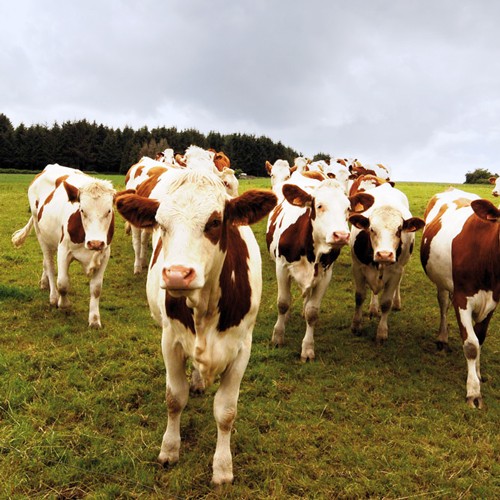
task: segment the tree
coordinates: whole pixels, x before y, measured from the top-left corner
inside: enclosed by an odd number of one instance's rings
[[[488,184],[490,177],[497,176],[497,174],[493,174],[487,170],[482,168],[478,168],[472,172],[468,172],[465,176],[465,180],[464,184]]]

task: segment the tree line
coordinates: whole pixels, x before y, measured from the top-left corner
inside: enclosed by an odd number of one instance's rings
[[[5,169],[38,171],[43,169],[47,164],[56,163],[86,171],[93,171],[101,173],[124,173],[143,156],[153,156],[167,148],[172,148],[174,152],[183,154],[187,147],[191,145],[223,151],[230,159],[232,168],[254,176],[266,176],[265,163],[268,159],[272,164],[277,159],[287,159],[291,165],[298,153],[280,142],[276,143],[264,136],[258,137],[251,135],[236,133],[223,135],[217,132],[211,132],[206,135],[194,129],[179,130],[175,127],[160,127],[149,129],[145,126],[137,130],[125,125],[124,129],[110,127],[85,120],[67,121],[60,125],[56,122],[51,126],[38,124],[26,126],[22,123],[16,128],[5,114],[0,113],[0,168]]]

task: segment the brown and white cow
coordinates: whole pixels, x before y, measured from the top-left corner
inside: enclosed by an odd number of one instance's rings
[[[260,250],[249,226],[268,214],[276,202],[276,196],[270,191],[251,190],[235,198],[229,197],[219,176],[209,171],[187,169],[165,186],[164,192],[156,195],[157,199],[142,197],[137,194],[125,194],[117,196],[116,205],[118,210],[131,224],[141,227],[153,227],[153,254],[149,268],[147,282],[147,296],[152,316],[162,328],[162,350],[167,374],[166,397],[168,412],[168,423],[158,460],[163,464],[177,462],[179,458],[181,414],[188,400],[189,386],[185,370],[187,357],[192,358],[195,370],[192,381],[193,388],[203,388],[213,383],[216,377],[220,377],[220,384],[215,396],[214,411],[218,434],[213,463],[213,482],[217,484],[231,482],[233,478],[232,458],[230,448],[231,431],[236,414],[240,383],[249,360],[253,331],[260,302],[262,284]]]
[[[110,247],[114,230],[113,199],[115,192],[110,181],[95,179],[78,170],[54,164],[46,167],[34,180],[29,187],[28,194],[31,212],[31,216],[25,227],[15,232],[12,237],[13,244],[17,247],[22,245],[34,226],[43,255],[43,270],[40,287],[50,289],[50,304],[66,310],[70,305],[68,297],[69,285],[69,265],[74,259],[80,262],[86,275],[90,278],[90,293],[89,326],[101,328],[99,305],[104,273],[110,256]],[[54,257],[57,253],[57,283],[55,276]]]
[[[489,183],[494,185],[492,192],[492,195],[496,197],[500,196],[500,177],[495,177],[493,176],[489,178]]]
[[[365,214],[353,214],[349,219],[352,224],[351,233],[351,253],[355,286],[355,311],[350,330],[355,334],[360,334],[362,321],[362,309],[368,285],[373,293],[370,308],[370,315],[378,314],[378,296],[380,293],[380,318],[375,339],[379,343],[388,338],[388,316],[391,309],[401,309],[401,299],[399,291],[404,269],[410,258],[414,244],[415,232],[424,226],[424,220],[411,215],[407,196],[387,182],[368,191],[376,201]]]
[[[318,319],[321,302],[332,276],[332,265],[339,255],[342,247],[349,242],[348,215],[353,211],[362,211],[368,208],[374,200],[370,195],[363,193],[351,198],[347,197],[341,185],[335,180],[318,181],[294,172],[292,179],[296,179],[297,184],[285,183],[282,187],[283,197],[270,215],[268,221],[266,239],[268,249],[272,258],[275,262],[278,287],[278,318],[273,330],[272,341],[277,346],[283,345],[286,323],[290,313],[291,299],[290,287],[292,278],[297,282],[304,300],[303,310],[307,325],[306,332],[302,342],[301,361],[314,360],[314,330]]]
[[[445,192],[435,195],[430,201],[426,210],[425,223],[421,247],[421,261],[426,274],[436,286],[440,311],[440,325],[437,340],[438,348],[442,349],[448,345],[448,331],[446,315],[451,300],[454,307],[468,369],[467,382],[467,402],[470,407],[483,408],[483,402],[480,389],[480,356],[481,348],[486,336],[489,323],[500,299],[500,211],[489,201],[457,189],[451,188]]]

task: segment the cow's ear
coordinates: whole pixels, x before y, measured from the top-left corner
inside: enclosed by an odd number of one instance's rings
[[[358,214],[354,214],[349,217],[349,222],[357,228],[363,230],[368,230],[370,226],[370,222],[368,218],[362,215]]]
[[[128,194],[136,194],[136,190],[134,189],[126,189],[126,190],[115,192],[113,200],[115,202],[118,197]]]
[[[271,175],[272,168],[272,164],[267,160],[266,159],[265,167],[268,174]]]
[[[489,178],[489,183],[491,184],[495,184],[496,182],[497,177],[493,177],[493,176]]]
[[[271,190],[258,190],[256,189],[247,191],[238,197],[232,198],[226,201],[224,213],[224,219],[229,222],[236,225],[249,225],[257,222],[267,215],[275,206],[277,202],[277,197]]]
[[[313,196],[308,193],[297,186],[293,184],[284,184],[282,187],[282,191],[285,198],[290,204],[300,207],[311,207],[313,202]]]
[[[412,217],[403,221],[403,231],[408,232],[414,232],[418,230],[423,228],[425,225],[425,223],[423,219],[416,217]]]
[[[500,218],[500,212],[498,208],[492,203],[488,200],[484,199],[479,199],[471,201],[471,206],[476,215],[482,219],[486,221],[493,222],[498,222]]]
[[[68,199],[71,203],[78,202],[79,202],[79,189],[74,186],[70,184],[63,180],[63,184],[65,189],[67,193]]]
[[[143,197],[136,194],[125,194],[116,197],[115,204],[118,211],[126,220],[136,227],[143,228],[154,227],[156,224],[156,215],[159,205],[158,201]]]
[[[366,193],[362,192],[354,195],[349,198],[351,205],[351,211],[355,213],[363,212],[372,206],[375,201],[373,195]]]

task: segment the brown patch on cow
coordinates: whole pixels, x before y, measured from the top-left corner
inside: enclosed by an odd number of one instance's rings
[[[59,185],[69,177],[69,175],[65,175],[56,179],[55,184],[55,188],[59,187]]]
[[[365,265],[369,265],[373,263],[373,255],[374,257],[373,249],[369,235],[367,231],[363,230],[358,233],[356,237],[353,248],[355,254],[358,260]]]
[[[208,238],[211,243],[216,244],[220,241],[222,233],[222,215],[219,211],[214,211],[210,216],[205,226],[204,231],[204,236]]]
[[[60,242],[61,244],[64,238],[64,226],[61,226],[61,235]]]
[[[194,323],[193,310],[187,306],[185,297],[173,298],[167,291],[165,294],[165,303],[167,316],[172,319],[177,320],[181,322],[185,328],[189,329],[195,335],[195,327]]]
[[[466,359],[473,360],[477,358],[478,352],[477,347],[473,344],[466,342],[463,347],[464,352]]]
[[[453,204],[455,204],[458,209],[460,208],[467,207],[471,205],[472,200],[471,200],[467,198],[459,198],[454,200],[453,199]]]
[[[166,167],[161,167],[157,166],[159,167],[154,167],[149,170],[148,169],[147,176],[149,177],[156,176],[160,175],[164,173],[168,170]]]
[[[218,171],[222,171],[226,168],[230,168],[230,161],[228,157],[221,151],[220,151],[215,154],[214,159],[214,163]]]
[[[162,242],[161,238],[159,238],[155,249],[154,251],[152,261],[151,259],[150,269],[154,266],[158,258],[162,248]]]
[[[54,189],[45,200],[43,204],[38,212],[37,217],[39,222],[41,219],[43,214],[44,208],[48,203],[52,200],[55,193],[55,189]]]
[[[70,238],[73,243],[78,244],[85,242],[85,232],[83,226],[80,210],[78,210],[69,217],[68,221],[68,225],[67,227]]]
[[[310,263],[315,262],[314,245],[312,233],[311,211],[308,208],[296,221],[283,231],[280,237],[278,245],[278,254],[284,256],[288,262],[292,262],[299,261],[304,255]]]
[[[238,229],[234,226],[226,222],[223,226],[223,233],[220,244],[222,250],[226,252],[225,258],[219,280],[221,291],[221,296],[219,300],[218,307],[220,315],[217,327],[220,332],[224,331],[231,327],[239,325],[241,321],[250,310],[251,300],[251,292],[248,263],[249,255],[247,246]]]
[[[141,175],[144,168],[144,166],[141,166],[137,168],[134,174],[134,179],[139,177]]]
[[[157,173],[157,174],[149,176],[148,178],[139,184],[136,189],[137,194],[146,198],[149,198],[153,189],[157,186],[161,173]]]
[[[111,244],[114,233],[114,225],[115,219],[114,212],[112,212],[111,217],[110,226],[109,224],[107,235],[107,244],[109,245]]]
[[[387,180],[379,177],[375,175],[367,174],[366,175],[362,175],[356,178],[353,182],[349,191],[349,197],[361,192],[365,192],[365,189],[360,189],[360,184],[367,181],[372,183],[373,187],[375,187],[388,182]]]
[[[182,406],[178,400],[178,399],[173,396],[171,389],[167,386],[166,395],[166,402],[169,415],[175,415],[179,414],[182,410]]]
[[[316,171],[305,171],[301,173],[304,177],[319,180],[317,181],[322,181],[326,179],[325,175],[320,172]]]
[[[481,290],[493,292],[493,300],[498,302],[500,297],[500,261],[498,257],[500,250],[499,237],[500,225],[493,222],[487,222],[473,214],[465,221],[461,232],[452,240],[452,274],[454,286],[453,305],[465,310],[467,303],[467,297],[471,297]]]
[[[276,226],[277,220],[283,209],[283,202],[275,208],[270,217],[270,221],[268,229],[266,233],[266,239],[267,249],[269,250],[274,237]]]
[[[340,254],[340,249],[332,249],[329,253],[321,255],[320,260],[320,262],[324,269],[326,269],[330,267],[338,257]]]
[[[447,205],[443,205],[436,216],[434,217],[432,221],[427,222],[424,228],[422,238],[420,252],[420,257],[424,272],[426,269],[430,254],[430,247],[433,239],[441,229],[442,226],[441,221],[443,215],[447,209]],[[426,209],[426,213],[425,217],[427,217],[429,213],[435,205],[437,198],[433,197]]]

